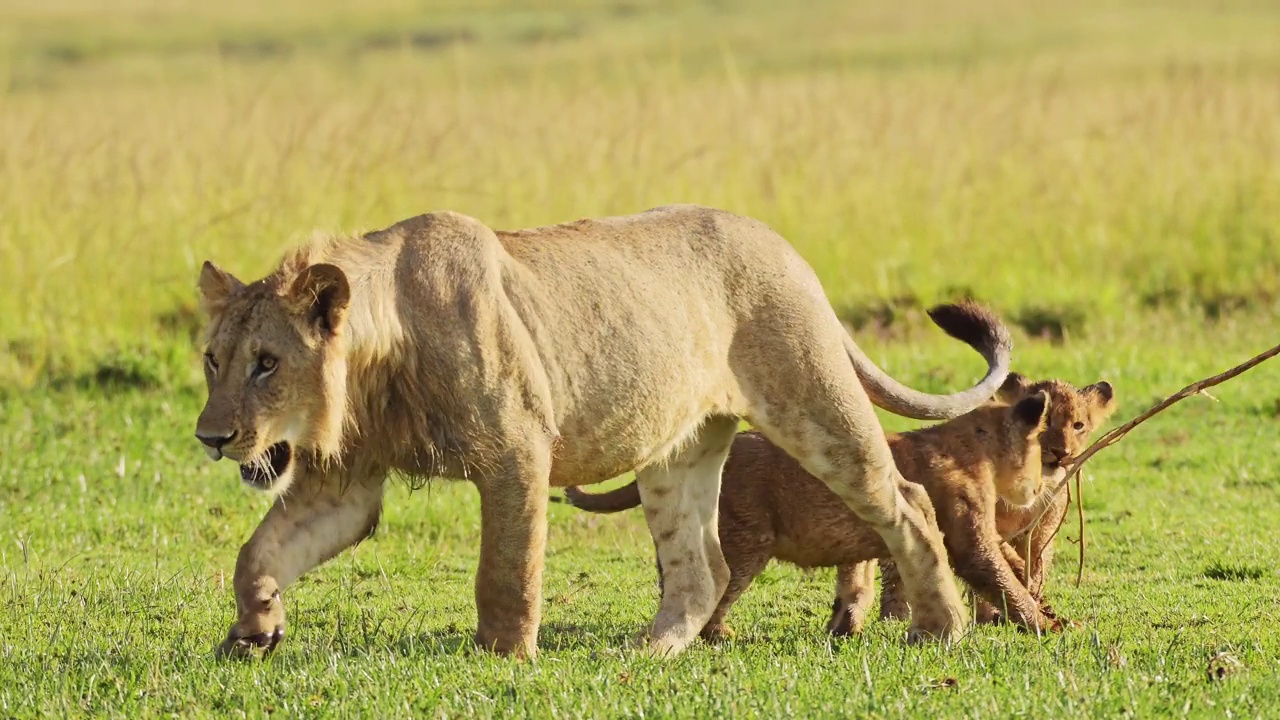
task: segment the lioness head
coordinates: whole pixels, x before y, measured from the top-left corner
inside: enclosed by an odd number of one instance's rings
[[[260,489],[282,492],[288,487],[301,454],[330,455],[338,453],[344,416],[346,365],[342,331],[351,293],[345,274],[334,265],[321,264],[290,270],[286,268],[248,285],[206,261],[199,280],[203,306],[208,318],[204,366],[209,397],[198,419],[196,435],[214,460],[226,457],[239,463],[243,482]]]
[[[1113,388],[1109,382],[1101,381],[1078,390],[1069,383],[1059,380],[1047,380],[1034,383],[1018,373],[1010,373],[997,396],[997,400],[1012,404],[1032,393],[1045,392],[1050,399],[1051,407],[1047,424],[1039,439],[1045,479],[1055,483],[1065,477],[1067,463],[1087,448],[1090,435],[1110,417],[1117,405]]]
[[[1046,392],[1035,392],[1026,395],[1010,406],[1004,424],[1004,451],[996,454],[1007,464],[996,473],[996,491],[1001,500],[1013,507],[1026,507],[1034,503],[1044,488],[1044,481],[1041,469],[1042,459],[1040,438],[1047,426],[1052,409],[1052,402]]]

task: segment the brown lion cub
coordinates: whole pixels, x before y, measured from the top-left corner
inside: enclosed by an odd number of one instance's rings
[[[1043,602],[1045,577],[1053,556],[1052,540],[1068,506],[1067,494],[1049,495],[1066,474],[1066,463],[1086,449],[1091,434],[1110,417],[1117,405],[1113,388],[1105,380],[1080,389],[1062,380],[1047,380],[1033,383],[1018,373],[1010,373],[993,402],[1010,405],[1035,393],[1046,393],[1051,401],[1047,425],[1039,439],[1047,491],[1028,507],[1018,507],[1001,497],[995,507],[995,531],[1004,542],[1002,549],[1015,572],[1024,583],[1028,594],[1040,604],[1040,610],[1052,616],[1052,610]],[[860,632],[873,596],[875,560],[838,568],[835,598],[828,630],[834,634]],[[881,559],[881,619],[906,619],[910,614],[891,558]],[[990,592],[974,596],[974,609],[978,622],[997,622],[1005,619],[1000,606],[989,603]],[[944,497],[927,481],[925,484],[945,534],[952,535],[946,520],[956,516],[946,508],[960,498]],[[952,562],[959,574],[967,579],[959,558],[947,543]],[[1010,604],[1009,610],[1015,614],[1018,610]],[[907,472],[907,479],[918,480]],[[966,511],[963,505],[955,510]]]
[[[951,561],[961,576],[997,607],[1009,606],[1012,619],[1027,628],[1046,631],[1057,626],[1029,595],[1019,575],[1022,565],[1014,551],[1002,542],[996,526],[997,498],[1015,509],[1032,507],[1043,490],[1041,436],[1048,426],[1053,409],[1049,393],[1036,390],[1012,404],[991,403],[942,424],[902,434],[886,434],[896,465],[907,480],[898,486],[905,500],[920,509],[942,508],[937,518]],[[736,436],[723,472],[719,503],[719,536],[731,574],[729,586],[700,635],[711,642],[733,634],[723,622],[731,607],[773,557],[805,568],[847,566],[891,555],[877,532],[851,512],[831,490],[802,469],[796,461],[756,432],[744,432]],[[641,505],[635,483],[599,496],[566,487],[566,500],[579,508],[598,513],[616,512]]]

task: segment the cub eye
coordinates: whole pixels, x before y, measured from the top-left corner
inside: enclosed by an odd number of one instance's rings
[[[1086,425],[1081,421],[1077,421],[1073,424],[1073,428],[1077,431],[1083,431]]]
[[[260,377],[268,375],[274,371],[278,365],[278,360],[273,356],[264,354],[259,356],[255,370],[255,375]]]
[[[210,352],[206,352],[204,355],[204,361],[206,369],[210,372],[216,374],[218,367],[217,361],[214,355]]]

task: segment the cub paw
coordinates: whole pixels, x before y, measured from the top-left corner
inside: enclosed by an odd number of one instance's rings
[[[717,644],[729,641],[736,637],[736,633],[731,627],[724,623],[720,623],[715,625],[709,625],[702,630],[700,634],[703,640],[710,644]]]

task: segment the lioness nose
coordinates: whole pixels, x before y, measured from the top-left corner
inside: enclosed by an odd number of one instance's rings
[[[202,443],[212,449],[219,450],[228,443],[233,440],[237,433],[233,432],[228,435],[211,435],[202,433],[197,430],[196,436]]]

